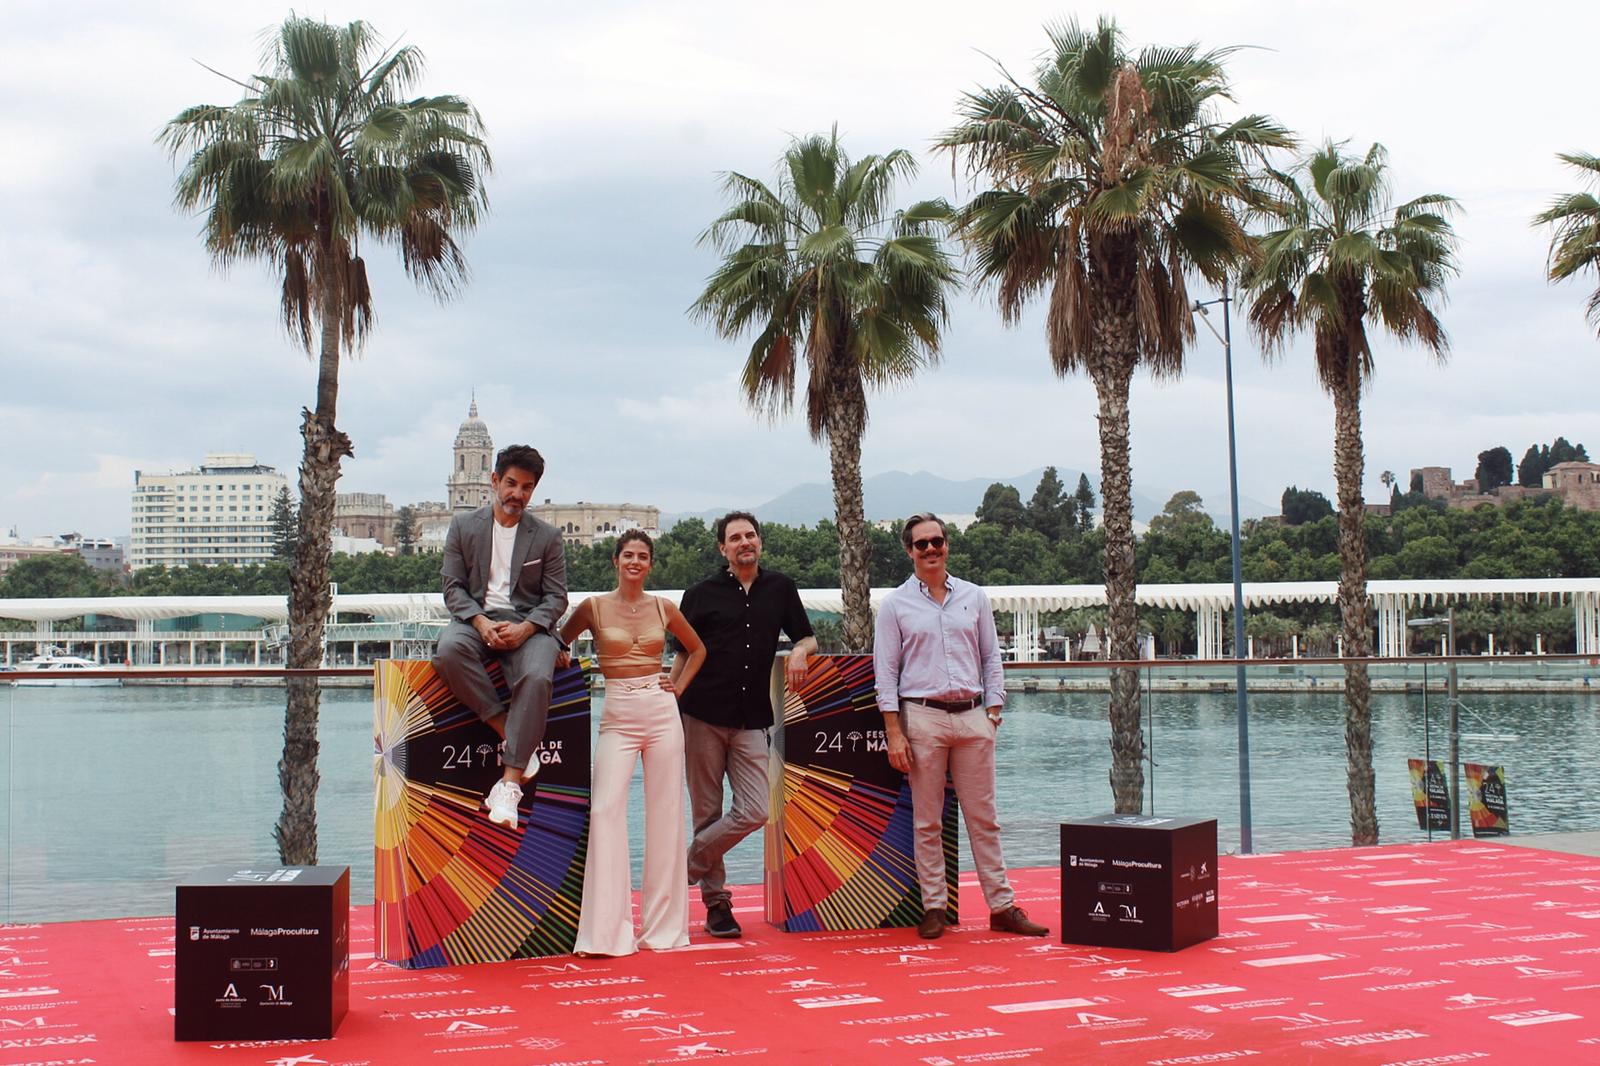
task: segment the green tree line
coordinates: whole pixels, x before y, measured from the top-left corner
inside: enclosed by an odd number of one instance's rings
[[[1366,515],[1365,536],[1373,579],[1582,577],[1600,573],[1600,513],[1579,511],[1552,497],[1469,511],[1414,507],[1389,516]],[[260,566],[153,567],[137,571],[125,584],[91,568],[77,555],[64,554],[21,561],[0,582],[0,599],[112,596],[286,595],[289,561],[276,559]],[[1026,522],[979,521],[964,531],[951,529],[950,572],[983,585],[1102,583],[1103,531],[1075,526],[1048,536]],[[1137,542],[1136,567],[1141,583],[1206,583],[1230,580],[1228,535],[1201,510],[1196,494],[1184,491]],[[1242,534],[1242,566],[1245,581],[1337,581],[1340,564],[1335,515],[1293,525],[1271,521],[1246,521]],[[813,526],[764,525],[765,565],[789,574],[804,588],[839,588],[837,527],[824,520]],[[330,577],[343,593],[415,593],[440,589],[438,554],[387,555],[334,556]],[[683,589],[721,565],[711,529],[699,518],[680,522],[658,539],[651,589]],[[614,587],[609,540],[567,549],[569,584],[574,591],[601,591]],[[910,564],[895,532],[870,527],[869,576],[871,587],[890,587],[910,576]]]

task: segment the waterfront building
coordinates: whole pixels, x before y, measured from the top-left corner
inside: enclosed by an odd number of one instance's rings
[[[351,492],[337,494],[334,524],[338,533],[347,538],[374,540],[385,548],[393,548],[394,542],[395,508],[382,493]]]
[[[626,503],[609,504],[581,501],[571,504],[560,504],[548,499],[532,508],[535,516],[555,526],[562,533],[564,544],[589,546],[600,540],[614,537],[623,532],[637,528],[654,538],[660,534],[660,509],[655,506]]]
[[[151,474],[136,470],[132,504],[132,536],[128,562],[132,570],[159,565],[179,567],[202,564],[251,565],[267,562],[273,555],[271,507],[279,493],[288,489],[287,478],[249,453],[210,453],[196,469],[179,473]]]
[[[411,505],[413,509],[414,552],[442,552],[449,524],[455,512],[443,501],[420,501]]]
[[[54,546],[42,546],[18,543],[0,543],[0,577],[4,576],[12,567],[21,562],[32,559],[61,553],[62,549]]]
[[[92,568],[101,572],[120,576],[125,570],[125,553],[122,546],[112,539],[102,538],[86,538],[76,532],[63,534],[53,537],[37,537],[25,544],[15,537],[13,530],[11,535],[0,540],[0,577],[4,576],[14,565],[25,560],[56,554],[76,554]]]
[[[331,538],[330,547],[331,554],[355,556],[359,555],[385,553],[385,546],[372,537],[360,537],[344,535],[336,531]]]
[[[185,596],[72,598],[0,601],[0,617],[22,624],[23,628],[0,628],[0,663],[15,663],[54,644],[101,661],[129,660],[140,665],[263,665],[275,662],[288,634],[286,596]],[[1529,600],[1571,607],[1575,654],[1600,657],[1600,579],[1594,578],[1373,580],[1367,584],[1379,656],[1394,658],[1410,656],[1407,621],[1418,611],[1436,613],[1443,606],[1465,600]],[[336,594],[326,635],[328,665],[363,665],[378,657],[424,657],[449,617],[440,592],[393,594]],[[1104,585],[1057,585],[1049,586],[985,586],[995,612],[1011,614],[1012,656],[1036,657],[1048,634],[1043,618],[1051,613],[1105,607]],[[1233,586],[1225,583],[1139,584],[1135,597],[1141,608],[1185,611],[1194,615],[1199,660],[1224,658],[1225,616],[1233,604]],[[1276,604],[1337,603],[1337,581],[1243,583],[1246,610],[1269,608]],[[801,604],[814,615],[841,615],[844,607],[839,589],[801,589]],[[1080,655],[1096,655],[1102,642],[1098,636],[1075,646]],[[654,593],[676,604],[682,592],[656,589]],[[875,605],[894,590],[882,587],[871,592]],[[576,605],[597,592],[573,592],[570,606]],[[1546,653],[1540,640],[1533,654]]]
[[[123,547],[110,538],[89,538],[72,531],[55,537],[52,544],[60,550],[75,553],[93,569],[104,573],[120,575],[124,572],[126,561]]]

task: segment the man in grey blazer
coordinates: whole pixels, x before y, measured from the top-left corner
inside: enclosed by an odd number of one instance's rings
[[[491,822],[516,829],[522,782],[535,776],[539,765],[534,751],[544,735],[558,641],[554,631],[568,603],[563,545],[559,530],[528,512],[528,504],[545,468],[539,452],[526,445],[512,445],[498,453],[491,481],[493,497],[491,505],[454,517],[447,533],[442,571],[444,601],[452,619],[438,641],[433,664],[455,696],[503,737],[502,778],[484,800]],[[499,698],[486,670],[491,658],[499,661],[510,692],[509,706]]]

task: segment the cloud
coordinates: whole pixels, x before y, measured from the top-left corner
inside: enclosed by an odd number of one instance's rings
[[[473,390],[497,443],[531,441],[551,460],[540,497],[629,501],[682,510],[764,500],[799,482],[828,479],[828,455],[794,416],[770,424],[749,412],[736,389],[743,345],[718,339],[684,314],[716,261],[695,239],[721,206],[716,175],[734,169],[767,179],[790,136],[839,127],[853,153],[912,148],[924,170],[902,199],[972,191],[930,147],[962,91],[995,79],[995,61],[1023,75],[1046,45],[1040,26],[1061,17],[1059,4],[999,4],[975,24],[969,4],[819,1],[803,19],[759,5],[695,2],[440,6],[389,0],[371,15],[380,32],[422,48],[430,61],[423,88],[468,95],[486,117],[497,167],[488,187],[494,211],[465,243],[474,281],[445,306],[414,289],[387,246],[367,247],[379,324],[363,354],[342,364],[340,421],[357,445],[340,488],[387,493],[394,502],[441,498],[453,438]],[[0,172],[0,192],[14,208],[0,234],[0,407],[14,445],[0,456],[0,526],[112,536],[128,530],[132,468],[189,469],[209,450],[248,450],[291,475],[299,457],[299,409],[313,400],[315,369],[277,325],[277,281],[256,263],[214,271],[191,219],[171,209],[172,167],[153,140],[163,123],[191,102],[236,100],[239,91],[194,61],[237,75],[257,69],[261,32],[284,19],[278,3],[181,0],[156,8],[88,0],[63,19],[58,4],[13,3],[0,47],[0,136],[18,148]],[[1447,366],[1375,334],[1380,370],[1364,404],[1369,498],[1382,470],[1437,464],[1468,474],[1481,449],[1586,433],[1595,342],[1581,311],[1592,282],[1549,287],[1543,277],[1546,236],[1527,220],[1575,179],[1554,160],[1557,150],[1593,149],[1588,44],[1600,29],[1595,5],[1525,5],[1514,20],[1490,3],[1453,4],[1447,20],[1430,8],[1354,4],[1330,21],[1325,12],[1228,0],[1204,7],[1150,0],[1117,9],[1130,40],[1254,45],[1228,57],[1239,108],[1269,112],[1305,134],[1388,146],[1397,197],[1439,190],[1461,198],[1461,273],[1444,316],[1454,344]],[[1037,307],[1014,329],[1000,325],[989,293],[957,300],[941,366],[872,399],[863,472],[928,469],[948,477],[1006,476],[1047,464],[1097,471],[1096,408],[1091,384],[1050,371]],[[1304,341],[1268,366],[1236,314],[1235,356],[1241,489],[1271,501],[1290,483],[1331,492],[1331,405],[1316,383]],[[1223,485],[1226,467],[1220,346],[1202,330],[1181,382],[1135,384],[1132,409],[1135,488],[1153,496]],[[364,13],[338,5],[318,13],[338,22]]]

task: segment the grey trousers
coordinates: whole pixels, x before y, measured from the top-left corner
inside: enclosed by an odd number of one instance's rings
[[[694,833],[688,849],[688,880],[700,885],[703,902],[708,906],[731,901],[723,858],[727,852],[766,823],[768,812],[768,757],[770,744],[768,730],[718,727],[686,714],[682,715],[687,779]],[[723,779],[726,775],[733,789],[732,807],[723,812]]]
[[[556,638],[541,630],[516,649],[501,652],[488,648],[473,626],[453,620],[440,636],[432,663],[456,698],[486,722],[505,714],[505,746],[502,758],[504,765],[519,769],[526,768],[545,732],[556,655],[559,649]],[[498,658],[510,692],[509,704],[501,701],[487,673],[487,663]],[[487,613],[492,620],[517,621],[519,617],[509,612],[492,611]]]
[[[1007,908],[1015,901],[1003,860],[995,799],[994,727],[980,708],[954,714],[905,699],[901,704],[902,727],[908,738],[914,760],[909,777],[913,804],[913,840],[918,876],[925,911],[946,908],[947,884],[942,837],[942,813],[947,769],[963,814],[978,880],[991,914]]]

